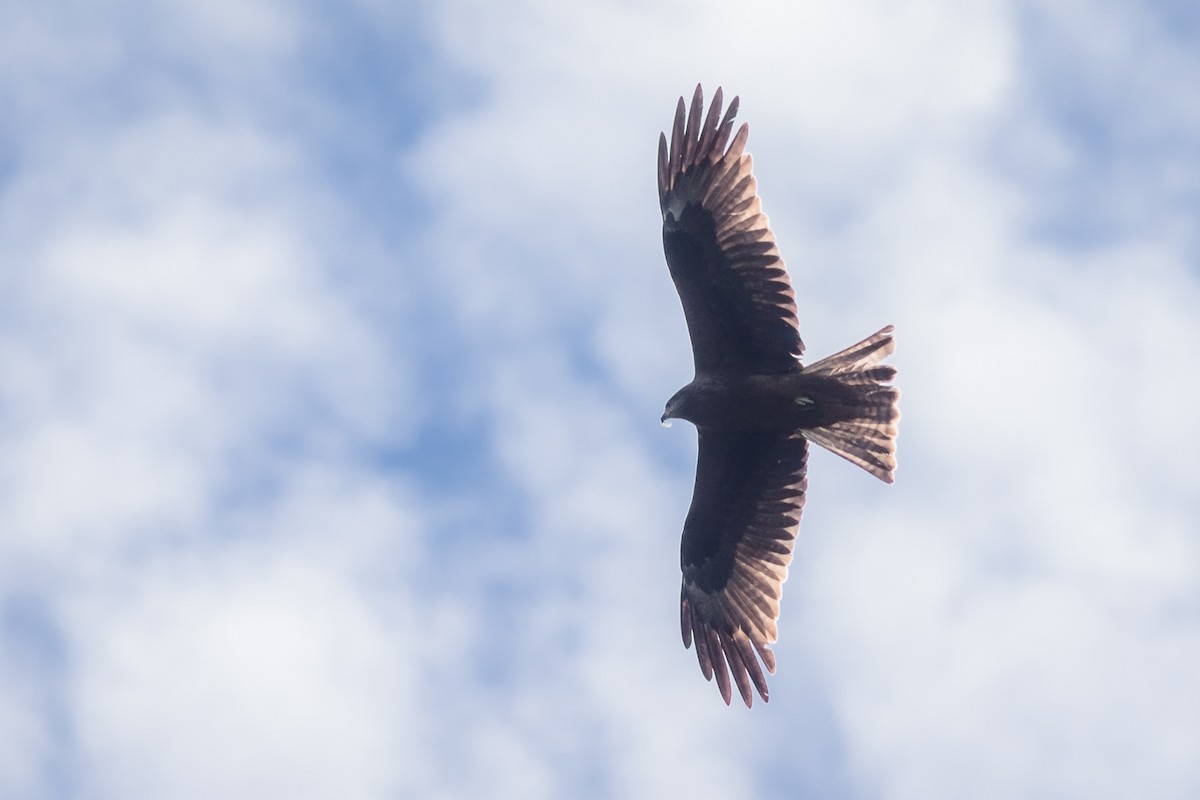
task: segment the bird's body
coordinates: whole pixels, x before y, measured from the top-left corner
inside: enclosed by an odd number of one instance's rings
[[[689,114],[681,97],[669,146],[665,135],[660,138],[658,170],[665,256],[684,308],[693,350],[696,377],[668,401],[662,419],[681,418],[695,423],[700,437],[696,484],[683,532],[681,618],[684,644],[693,643],[705,678],[716,677],[726,703],[731,699],[730,674],[747,706],[752,704],[752,685],[765,701],[769,693],[759,661],[772,673],[779,604],[805,498],[808,441],[816,442],[890,483],[893,473],[899,390],[889,384],[896,371],[880,362],[894,349],[890,326],[839,353],[804,367],[793,289],[756,192],[750,157],[744,150],[749,130],[744,124],[730,140],[738,102],[736,97],[722,118],[721,89],[701,124],[702,94],[698,85]]]
[[[711,430],[774,431],[790,432],[800,428],[815,428],[844,416],[853,409],[856,398],[836,378],[820,375],[811,375],[799,368],[784,373],[766,374],[700,374],[679,392],[667,406],[672,408],[672,417],[690,421],[698,427]]]

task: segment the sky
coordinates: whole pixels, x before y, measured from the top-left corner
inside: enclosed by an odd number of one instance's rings
[[[0,4],[0,797],[30,798],[290,798],[813,797],[850,799],[1197,797],[1200,789],[1200,364],[1200,14],[1190,2],[710,2],[706,0],[347,2],[73,2]],[[654,168],[658,135],[696,83],[740,96],[763,201],[793,280],[808,357],[819,358],[894,323],[902,410],[896,484],[888,487],[824,451],[811,455],[807,506],[784,596],[770,704],[726,707],[680,642],[678,549],[697,447],[691,425],[660,426],[663,402],[692,377],[684,318],[662,257]]]

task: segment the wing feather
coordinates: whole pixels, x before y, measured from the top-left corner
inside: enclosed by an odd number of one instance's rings
[[[664,196],[669,182],[670,169],[668,144],[666,138],[665,133],[660,133],[657,164],[658,189],[660,197]]]
[[[723,93],[719,88],[702,120],[703,94],[698,85],[689,108],[680,97],[669,139],[665,133],[660,136],[658,156],[658,186],[664,222],[664,251],[685,311],[697,371],[756,373],[782,372],[793,368],[803,351],[793,291],[757,191],[750,154],[745,153],[749,127],[743,124],[732,134],[738,103],[736,96],[722,115]]]
[[[698,153],[706,153],[711,152],[711,147],[717,132],[723,99],[723,92],[719,87],[715,94],[704,123],[697,149]]]
[[[680,161],[683,148],[683,140],[684,132],[683,123],[685,111],[684,99],[680,97],[677,106],[672,132],[668,176],[679,173],[681,169]],[[668,189],[670,184],[668,181]]]
[[[779,605],[805,498],[807,442],[799,433],[701,430],[695,490],[683,533],[681,612],[683,642],[687,647],[695,643],[698,662],[707,680],[715,676],[724,701],[730,703],[734,685],[748,707],[752,702],[752,688],[766,701],[769,694],[762,667],[772,674],[776,663],[769,646],[776,640]]]
[[[685,149],[682,163],[685,169],[689,169],[694,166],[698,148],[700,117],[702,110],[702,95],[699,84],[687,117],[686,129],[684,135],[684,141]]]

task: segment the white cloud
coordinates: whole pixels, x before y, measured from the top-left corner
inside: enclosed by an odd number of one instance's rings
[[[890,6],[865,1],[821,6],[592,5],[443,3],[416,10],[357,4],[354,38],[276,4],[161,10],[143,27],[115,16],[89,30],[49,13],[24,13],[5,29],[0,84],[31,124],[3,133],[14,146],[0,200],[0,440],[0,612],[18,590],[39,600],[66,667],[43,676],[3,650],[0,791],[46,797],[65,784],[88,796],[637,796],[738,794],[908,797],[1193,795],[1197,786],[1197,543],[1190,343],[1196,340],[1195,171],[1174,149],[1195,130],[1187,97],[1197,60],[1138,4],[1107,17],[1078,5],[1045,17],[1007,4]],[[771,705],[727,710],[678,641],[678,543],[691,484],[692,431],[658,428],[662,401],[689,377],[687,334],[659,249],[652,166],[656,136],[697,79],[742,96],[763,196],[792,271],[810,357],[830,353],[887,322],[898,323],[903,415],[899,482],[886,489],[834,458],[815,453],[805,524],[785,601]],[[364,63],[398,31],[394,14],[420,27],[428,85],[447,88],[446,66],[479,81],[401,144],[399,182],[427,203],[393,235],[341,171],[320,160],[325,131],[368,127],[303,68],[313,41]],[[1063,122],[1054,98],[1116,79],[1117,94],[1077,92],[1100,132]],[[1075,204],[1108,227],[1081,242],[1055,235]],[[1075,73],[1051,71],[1043,35],[1086,54]],[[8,626],[3,636],[36,651],[37,637]]]
[[[403,591],[418,551],[412,499],[400,477],[385,481],[361,469],[356,452],[366,442],[383,449],[408,439],[421,415],[407,393],[411,365],[395,359],[406,347],[381,341],[354,306],[358,280],[338,280],[344,258],[375,269],[377,255],[315,179],[294,139],[280,136],[259,118],[220,121],[178,87],[152,97],[140,114],[115,97],[109,115],[51,97],[40,103],[26,89],[34,79],[4,76],[37,112],[35,126],[9,133],[20,158],[9,164],[3,196],[5,323],[0,351],[0,393],[4,406],[4,509],[0,521],[5,613],[16,597],[31,596],[48,610],[37,626],[13,631],[0,666],[8,709],[0,793],[52,797],[57,787],[74,786],[82,796],[327,796],[342,789],[364,797],[420,783],[423,768],[409,719],[420,665],[441,637],[412,635],[413,600]],[[269,45],[242,20],[226,20],[212,30],[189,29],[199,67],[230,56],[227,46]],[[28,21],[32,28],[64,35],[53,53],[65,57],[74,42],[120,41],[136,50],[147,42],[117,17],[87,35],[65,29],[64,19]],[[118,76],[127,64],[100,60],[91,74],[55,85],[67,94]],[[25,649],[38,656],[51,640],[62,642],[56,669],[26,670],[14,659]]]
[[[44,756],[50,750],[51,726],[46,707],[40,705],[41,696],[35,681],[29,674],[34,671],[29,665],[19,663],[11,651],[0,663],[0,685],[6,688],[0,696],[0,739],[5,745],[0,758],[0,786],[15,795],[35,796],[46,777]]]
[[[370,337],[322,272],[320,245],[297,230],[296,199],[285,194],[297,182],[295,160],[286,149],[245,130],[228,133],[192,117],[162,119],[124,130],[67,157],[67,163],[31,166],[6,200],[9,208],[55,210],[39,227],[43,241],[27,241],[12,277],[27,301],[14,313],[27,329],[4,349],[12,370],[10,413],[28,424],[13,432],[11,470],[18,535],[44,545],[62,536],[88,536],[108,528],[116,536],[193,523],[226,479],[224,459],[252,457],[257,439],[290,415],[313,413],[375,436],[403,437],[409,428],[390,407],[401,387],[403,367],[384,367],[384,349]],[[319,447],[323,435],[316,428],[305,436]]]
[[[228,547],[222,557],[184,556],[177,561],[139,567],[121,584],[89,595],[85,606],[70,613],[68,622],[81,664],[72,690],[75,736],[89,796],[197,797],[269,795],[324,797],[341,793],[373,797],[409,783],[421,771],[418,744],[407,727],[416,676],[411,655],[411,629],[391,624],[366,602],[359,585],[308,560]]]

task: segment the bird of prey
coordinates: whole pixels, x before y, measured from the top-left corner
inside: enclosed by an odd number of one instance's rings
[[[722,93],[719,88],[703,121],[703,93],[698,85],[689,111],[680,97],[670,138],[659,135],[658,182],[666,260],[683,307],[694,356],[695,378],[667,401],[662,421],[680,417],[697,427],[699,443],[693,499],[683,527],[681,619],[684,647],[694,644],[701,670],[708,681],[715,675],[725,704],[731,701],[730,674],[747,708],[752,705],[752,686],[766,703],[769,689],[759,662],[773,675],[779,605],[805,500],[808,441],[817,443],[890,484],[894,478],[899,389],[891,385],[896,369],[881,363],[894,349],[891,325],[842,351],[804,367],[794,292],[756,191],[745,123],[733,135],[736,96],[722,117]]]

